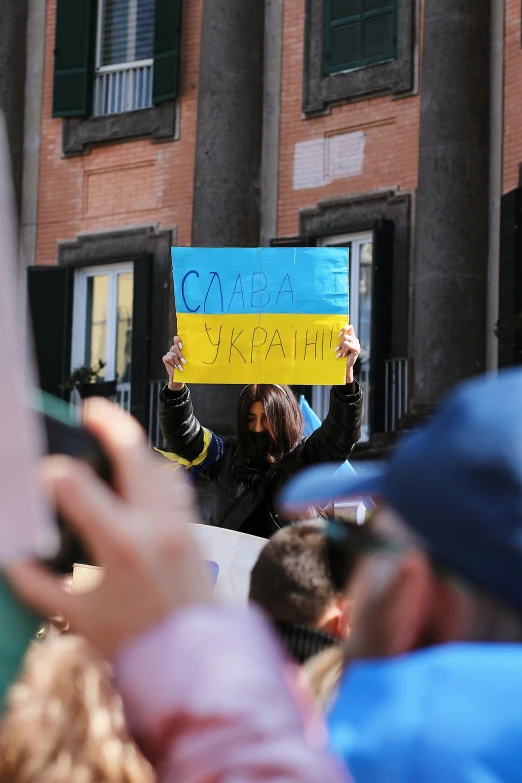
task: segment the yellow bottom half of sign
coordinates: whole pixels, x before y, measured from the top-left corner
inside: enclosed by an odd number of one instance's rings
[[[194,383],[223,384],[272,383],[323,385],[343,384],[345,379],[345,360],[335,358],[335,349],[339,342],[339,332],[347,323],[347,317],[327,315],[286,314],[238,315],[208,315],[179,313],[177,322],[186,361],[183,374],[175,372],[176,379]]]

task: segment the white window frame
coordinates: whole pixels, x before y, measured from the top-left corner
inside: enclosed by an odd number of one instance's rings
[[[349,261],[350,277],[350,285],[349,320],[351,324],[357,325],[359,320],[359,292],[360,260],[361,248],[365,244],[374,242],[373,231],[348,234],[329,235],[317,238],[317,246],[321,247],[350,244],[350,257]],[[312,386],[312,407],[320,418],[324,419],[328,411],[330,386]],[[361,435],[360,442],[368,442],[370,438],[370,430],[368,418],[368,408],[366,404],[364,417],[361,429]]]
[[[125,62],[107,66],[102,66],[101,62],[104,10],[105,0],[98,0],[98,13],[96,49],[96,74],[115,72],[126,69],[145,67],[153,64],[153,58],[138,61],[135,59],[136,51],[136,40],[137,22],[138,0],[130,0],[129,5],[129,34],[133,29],[134,33],[132,37],[128,34],[127,49],[127,58]]]
[[[107,328],[105,350],[107,362],[104,372],[106,381],[116,380],[116,352],[117,314],[117,279],[120,274],[130,273],[134,274],[134,264],[131,262],[83,267],[75,271],[73,302],[73,317],[71,363],[72,370],[85,364],[87,297],[87,283],[90,277],[109,275]],[[130,382],[118,384],[118,395],[126,409],[130,404]]]

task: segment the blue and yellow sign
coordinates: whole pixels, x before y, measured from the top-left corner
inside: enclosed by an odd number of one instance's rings
[[[344,248],[279,248],[241,249],[173,248],[172,253],[178,333],[182,339],[186,363],[183,380],[195,383],[275,383],[328,385],[344,383],[345,365],[334,356],[340,331],[348,322],[349,297],[348,274],[348,250]]]

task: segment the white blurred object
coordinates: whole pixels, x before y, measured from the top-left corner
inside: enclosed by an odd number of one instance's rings
[[[337,518],[360,525],[365,523],[367,510],[371,510],[361,501],[357,500],[352,502],[342,502],[334,504],[335,518]]]
[[[0,411],[2,436],[0,440],[0,564],[12,560],[36,556],[47,557],[56,551],[58,544],[58,532],[38,487],[36,467],[38,457],[42,452],[43,438],[36,416],[26,405],[30,389],[35,386],[27,343],[24,339],[24,314],[19,304],[17,281],[18,252],[17,229],[9,152],[4,117],[0,111],[0,232],[2,257],[0,263],[0,343],[2,347],[2,361],[0,367]]]
[[[213,595],[225,602],[243,606],[247,603],[250,585],[250,573],[261,551],[267,542],[265,539],[234,531],[201,524],[193,524],[190,528],[196,539],[202,558],[219,569]],[[96,587],[103,577],[103,570],[95,566],[74,564],[72,587],[72,593],[81,593],[88,592]]]
[[[206,560],[217,564],[219,571],[215,588],[215,595],[227,603],[242,604],[247,604],[250,585],[250,573],[261,551],[267,542],[265,539],[234,531],[207,525],[196,524],[190,527],[194,533],[202,557]]]

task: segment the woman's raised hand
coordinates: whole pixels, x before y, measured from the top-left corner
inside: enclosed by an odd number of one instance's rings
[[[169,378],[169,389],[174,390],[180,390],[184,385],[181,380],[177,381],[174,381],[175,371],[182,373],[183,371],[183,365],[187,364],[182,352],[183,348],[182,342],[179,336],[174,336],[172,345],[168,352],[163,357],[163,362],[166,368]]]
[[[353,367],[361,351],[360,343],[358,339],[355,335],[355,331],[353,325],[348,325],[342,329],[339,335],[340,341],[338,345],[335,349],[337,359],[342,358],[346,358],[346,383],[352,383],[354,379],[353,372]]]

